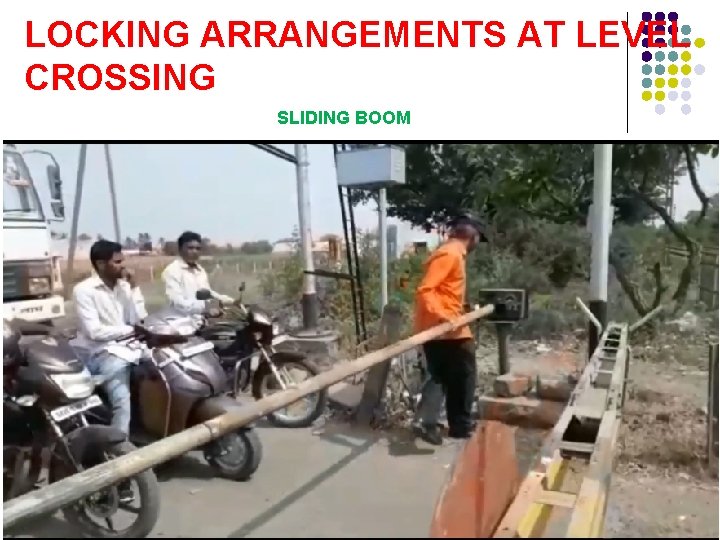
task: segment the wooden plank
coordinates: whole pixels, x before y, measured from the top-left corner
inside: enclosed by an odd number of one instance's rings
[[[538,471],[530,471],[520,486],[518,493],[506,512],[493,535],[494,538],[515,538],[531,532],[535,527],[540,515],[538,505],[534,504],[536,497],[555,481],[563,463],[562,457],[557,451],[552,459],[545,465],[544,470]]]
[[[576,495],[574,494],[556,491],[548,491],[542,490],[536,497],[535,502],[539,504],[569,508],[573,508],[576,501]]]
[[[526,477],[521,485],[515,498],[503,517],[492,538],[517,538],[518,525],[527,513],[528,509],[540,491],[542,491],[542,481],[545,475],[542,473],[531,471]]]
[[[708,463],[712,471],[717,471],[718,463],[718,431],[719,427],[718,414],[719,405],[718,398],[718,386],[719,382],[718,371],[718,367],[719,348],[717,343],[709,345],[709,358],[707,420],[707,435],[708,433],[707,448]]]
[[[285,407],[307,396],[414,348],[428,341],[488,315],[495,309],[491,304],[477,309],[453,321],[441,324],[402,340],[382,349],[369,353],[351,361],[337,364],[330,369],[303,381],[295,386],[250,403],[208,421],[156,442],[135,451],[69,477],[38,490],[5,502],[3,506],[3,525],[5,529],[38,516],[53,512],[93,493],[201,446],[227,433]]]
[[[375,412],[381,403],[384,397],[392,359],[388,361],[377,364],[369,369],[365,382],[362,397],[355,418],[358,423],[367,425],[371,424],[375,416]],[[379,343],[382,348],[398,340],[400,336],[403,319],[403,314],[399,307],[388,304],[383,310],[380,327]]]
[[[543,529],[549,518],[553,508],[533,500],[525,514],[518,524],[517,531],[518,536],[522,538],[534,538],[542,535]],[[560,453],[556,451],[552,461],[548,466],[542,482],[543,491],[548,490],[557,490],[561,485],[569,464],[566,460],[561,457]],[[540,494],[539,491],[536,496]]]
[[[578,493],[577,499],[567,531],[567,538],[597,538],[602,536],[605,508],[614,461],[616,443],[621,422],[619,413],[614,410],[609,410],[605,414],[601,423],[597,439],[597,445],[598,449],[593,455]]]

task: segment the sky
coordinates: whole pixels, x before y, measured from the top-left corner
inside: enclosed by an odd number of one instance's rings
[[[137,237],[138,233],[147,232],[154,238],[174,239],[186,229],[195,230],[218,244],[266,239],[273,241],[289,236],[298,221],[295,168],[292,164],[245,144],[111,144],[111,154],[117,193],[121,235]],[[308,148],[312,230],[315,239],[325,233],[343,234],[332,149],[331,144],[309,144]],[[78,232],[113,238],[111,205],[103,147],[99,144],[89,144]],[[52,152],[61,167],[67,220],[64,224],[53,224],[54,231],[69,231],[74,197],[80,144],[53,144],[49,145],[18,145],[21,150],[35,148]],[[717,160],[701,156],[698,169],[699,181],[709,195],[717,192],[720,180]],[[688,211],[700,207],[687,178],[683,177],[676,188],[676,217],[684,217]],[[45,170],[47,157],[29,154],[26,159],[44,201],[47,193]],[[378,227],[375,203],[356,209],[357,228],[372,229]],[[421,239],[435,238],[390,218],[389,223],[398,223],[399,245]],[[293,144],[280,144],[280,148],[293,153]]]

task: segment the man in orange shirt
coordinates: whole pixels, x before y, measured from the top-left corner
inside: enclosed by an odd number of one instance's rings
[[[445,402],[449,430],[448,435],[453,438],[469,438],[474,428],[471,415],[476,385],[476,346],[472,332],[467,325],[426,343],[423,348],[430,378],[424,384],[414,427],[415,434],[430,443],[438,445],[443,442],[438,424],[443,398]],[[426,263],[424,276],[416,292],[415,303],[415,332],[420,332],[442,323],[454,320],[465,313],[466,266],[465,262],[466,254],[474,249],[480,241],[485,241],[483,224],[471,215],[464,215],[452,221],[449,239],[432,253]]]

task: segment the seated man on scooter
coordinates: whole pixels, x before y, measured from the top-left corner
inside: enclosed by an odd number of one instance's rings
[[[165,285],[165,292],[169,302],[169,308],[163,312],[168,317],[191,317],[197,326],[201,325],[203,315],[212,318],[218,318],[221,314],[220,309],[208,307],[208,300],[199,300],[197,293],[200,291],[219,300],[223,304],[230,304],[234,301],[231,297],[214,292],[210,287],[208,275],[204,268],[198,263],[203,246],[201,237],[197,232],[186,231],[181,234],[177,241],[179,257],[165,268],[162,274],[162,278]]]
[[[104,381],[103,385],[112,409],[112,426],[129,436],[131,414],[130,367],[139,360],[140,352],[115,341],[134,332],[134,326],[140,323],[147,315],[142,292],[136,284],[133,273],[125,268],[121,244],[112,241],[100,240],[93,244],[90,250],[90,258],[95,274],[74,286],[73,297],[78,327],[77,337],[71,341],[71,345],[92,374],[101,376]],[[123,499],[132,498],[132,491],[128,487],[120,494]]]

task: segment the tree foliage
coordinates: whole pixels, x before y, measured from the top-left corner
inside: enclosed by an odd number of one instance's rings
[[[240,247],[240,251],[242,254],[253,255],[271,253],[273,249],[272,245],[269,241],[265,240],[260,240],[258,241],[244,242]]]
[[[406,144],[406,184],[388,189],[389,214],[426,229],[443,225],[449,217],[463,210],[473,210],[486,216],[494,243],[514,235],[520,237],[512,240],[516,250],[528,248],[522,238],[538,219],[550,224],[585,227],[593,196],[594,164],[594,144]],[[696,167],[698,155],[718,156],[718,144],[624,143],[612,145],[612,203],[615,208],[615,231],[611,260],[621,284],[638,312],[643,314],[660,304],[668,287],[662,281],[660,262],[637,261],[621,227],[647,224],[659,218],[668,232],[689,251],[690,256],[680,276],[672,297],[676,309],[684,302],[690,281],[696,270],[698,247],[688,225],[677,223],[668,210],[668,194],[679,176],[687,173],[702,209],[692,217],[692,226],[696,227],[713,213],[712,201],[702,190],[697,179]],[[580,250],[559,246],[552,249],[553,283],[561,284],[580,271],[579,260],[588,256]],[[639,262],[655,279],[655,289],[650,302],[643,298],[631,275]],[[563,234],[566,229],[560,228],[552,234]],[[368,199],[370,193],[355,195]]]

